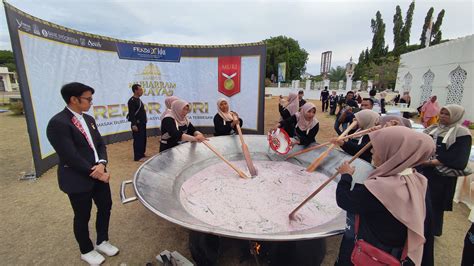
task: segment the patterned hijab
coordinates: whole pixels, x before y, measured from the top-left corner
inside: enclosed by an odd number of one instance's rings
[[[416,265],[420,265],[423,252],[423,245],[425,241],[424,234],[424,222],[426,214],[425,198],[427,187],[427,178],[411,168],[416,166],[429,159],[436,152],[436,147],[431,139],[428,135],[417,132],[405,127],[393,126],[369,133],[375,156],[381,160],[382,164],[372,171],[364,184],[369,191],[380,201],[395,218],[407,227],[408,256],[414,261]]]
[[[462,136],[471,135],[470,131],[466,128],[461,125],[462,119],[464,115],[465,111],[464,107],[456,104],[450,104],[440,108],[449,112],[450,116],[450,125],[436,124],[432,125],[424,130],[424,132],[432,136],[435,141],[436,141],[438,137],[443,137],[443,143],[445,143],[447,150],[453,144],[455,143],[457,138]]]
[[[292,92],[290,92],[288,98],[288,103],[286,107],[284,108],[287,109],[289,111],[290,115],[291,116],[295,115],[298,112],[299,108],[299,103],[298,96],[296,93]]]
[[[300,130],[309,132],[308,131],[310,130],[319,123],[315,116],[310,120],[308,121],[305,116],[306,112],[307,113],[314,108],[316,111],[316,107],[313,103],[307,102],[302,106],[300,111],[295,114],[297,119],[297,126]]]
[[[183,100],[176,100],[171,104],[171,108],[170,112],[164,117],[170,117],[174,119],[178,125],[179,126],[186,126],[190,123],[186,115],[183,116],[181,113],[186,106],[189,106],[189,103]]]
[[[179,100],[179,98],[175,96],[170,96],[165,99],[166,110],[163,112],[160,118],[160,120],[164,120],[163,119],[171,110],[171,106],[174,101]]]
[[[219,116],[221,116],[225,124],[226,121],[233,121],[233,118],[232,113],[228,110],[230,110],[230,106],[228,100],[224,98],[220,98],[217,102],[217,107]],[[229,107],[227,112],[223,112],[220,108],[220,104],[223,102],[225,102],[227,103]]]

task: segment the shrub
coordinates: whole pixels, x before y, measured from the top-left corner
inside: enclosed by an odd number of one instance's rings
[[[16,115],[20,115],[24,114],[24,112],[23,103],[20,101],[15,102],[11,103],[10,108],[11,111]]]

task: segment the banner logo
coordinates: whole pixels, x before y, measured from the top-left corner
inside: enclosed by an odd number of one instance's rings
[[[218,57],[218,91],[226,96],[230,97],[240,92],[241,67],[241,56],[227,56],[223,57]]]
[[[158,66],[150,62],[147,66],[145,66],[142,72],[136,74],[137,77],[135,81],[129,83],[129,88],[131,88],[133,84],[140,84],[144,91],[144,96],[172,96],[176,88],[176,83],[166,80],[166,76],[162,72]]]
[[[140,60],[151,61],[176,62],[180,62],[181,50],[180,48],[171,47],[167,47],[147,46],[137,44],[117,43],[117,52],[120,59]]]

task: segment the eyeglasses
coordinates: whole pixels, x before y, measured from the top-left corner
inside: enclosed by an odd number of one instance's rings
[[[91,97],[86,97],[80,96],[78,97],[86,100],[90,103],[91,101],[92,103],[93,98]]]

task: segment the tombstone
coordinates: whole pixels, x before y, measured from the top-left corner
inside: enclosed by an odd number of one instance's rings
[[[298,89],[300,88],[300,80],[295,80],[295,88]]]
[[[312,81],[308,79],[309,80],[306,80],[305,88],[306,90],[310,90],[311,89],[311,85]]]
[[[346,91],[348,91],[352,90],[352,77],[353,77],[356,64],[353,62],[352,61],[352,57],[351,57],[349,62],[346,65]]]
[[[373,80],[368,80],[367,83],[367,91],[370,91],[372,89],[373,85]]]
[[[363,81],[359,80],[357,81],[356,82],[356,90],[360,90],[361,88],[362,82]]]

